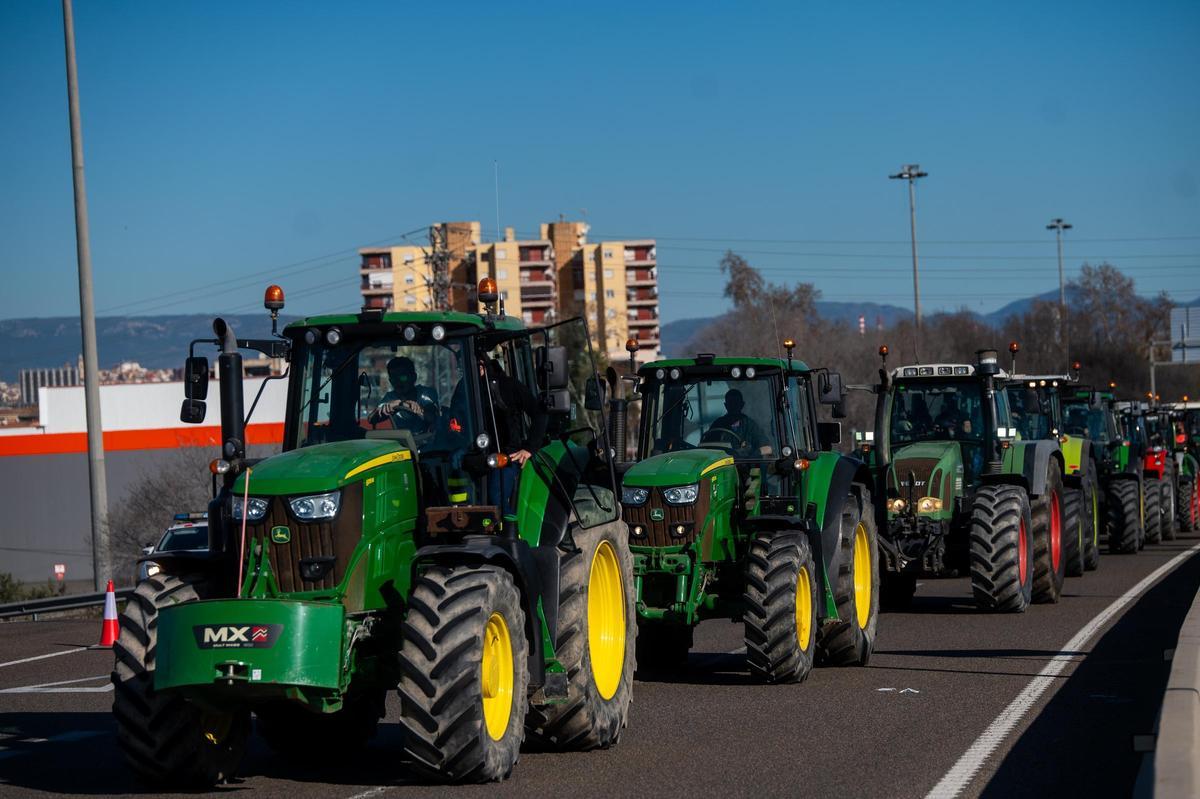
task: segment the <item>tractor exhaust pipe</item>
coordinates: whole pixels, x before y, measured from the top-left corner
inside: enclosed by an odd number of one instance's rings
[[[214,333],[221,342],[221,352],[218,358],[218,374],[221,409],[222,457],[231,463],[230,475],[236,476],[246,455],[245,443],[244,400],[242,356],[238,350],[237,339],[232,329],[224,319],[216,318],[212,325]]]
[[[623,398],[615,398],[610,401],[609,428],[609,439],[615,452],[615,463],[622,463],[626,461],[627,455],[627,432],[628,400]]]

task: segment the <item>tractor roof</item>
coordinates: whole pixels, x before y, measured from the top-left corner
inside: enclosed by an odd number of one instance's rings
[[[338,325],[344,327],[363,324],[393,323],[397,324],[412,323],[416,324],[431,323],[472,326],[482,330],[487,329],[486,317],[476,314],[454,311],[441,312],[431,311],[415,311],[413,312],[387,312],[378,317],[348,313],[313,316],[299,319],[288,324],[286,329],[316,326]],[[506,330],[520,330],[525,327],[519,318],[511,316],[493,316],[492,321],[495,329]]]
[[[970,377],[976,375],[976,366],[971,364],[941,363],[923,364],[898,367],[892,370],[891,376],[893,380],[897,379],[963,377]],[[1002,370],[994,376],[999,380],[1004,380],[1008,378],[1007,374]]]
[[[651,372],[659,368],[684,367],[724,367],[741,366],[788,368],[786,360],[777,358],[745,357],[715,357],[711,358],[698,356],[691,358],[666,359],[647,363],[638,369],[639,374]],[[791,370],[796,371],[810,371],[805,362],[794,358],[791,362]]]
[[[1070,375],[1062,374],[1013,374],[1008,378],[1011,383],[1029,383],[1032,387],[1036,387],[1031,384],[1037,383],[1043,386],[1049,384],[1054,385],[1065,384],[1064,387],[1069,387],[1077,384],[1078,380]]]

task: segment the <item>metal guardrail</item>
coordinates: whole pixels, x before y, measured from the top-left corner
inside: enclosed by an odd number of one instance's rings
[[[1200,595],[1197,595],[1181,627],[1160,712],[1154,759],[1153,796],[1157,799],[1191,799],[1200,795]]]
[[[105,591],[87,594],[73,594],[41,599],[36,599],[4,604],[0,604],[0,619],[78,609],[103,605],[105,600]],[[133,593],[134,588],[125,588],[114,591],[118,601],[126,599]]]

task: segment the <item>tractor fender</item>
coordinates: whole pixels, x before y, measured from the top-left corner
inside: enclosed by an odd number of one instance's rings
[[[500,567],[511,574],[521,597],[526,618],[525,631],[529,645],[528,664],[531,686],[541,686],[545,680],[545,658],[538,609],[539,604],[549,608],[550,593],[543,577],[543,569],[553,572],[553,606],[557,617],[558,595],[558,558],[554,547],[537,547],[548,552],[537,553],[524,540],[468,535],[452,543],[427,545],[419,548],[412,559],[412,577],[416,577],[422,567],[431,565],[450,566],[490,565]],[[556,632],[547,617],[552,638]]]
[[[1004,471],[999,474],[986,476],[983,482],[1016,484],[1025,488],[1032,499],[1042,496],[1046,490],[1046,476],[1053,460],[1056,468],[1062,471],[1064,465],[1062,453],[1057,441],[1042,440],[1015,443],[1010,449],[1013,454],[1004,459]]]
[[[1072,436],[1062,445],[1061,450],[1064,460],[1064,478],[1068,484],[1080,486],[1094,468],[1092,452],[1092,441]]]
[[[820,531],[816,539],[815,554],[822,566],[821,582],[827,597],[831,595],[836,577],[840,570],[841,550],[839,544],[843,508],[853,484],[859,482],[869,486],[870,473],[861,461],[846,457],[840,457],[829,474],[824,501],[823,514],[820,521]]]

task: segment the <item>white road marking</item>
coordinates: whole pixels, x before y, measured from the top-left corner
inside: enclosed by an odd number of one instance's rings
[[[9,693],[37,693],[60,692],[104,692],[112,689],[111,682],[105,686],[76,688],[59,688],[59,686],[75,685],[79,683],[110,679],[110,674],[101,675],[19,687],[0,689],[0,694]]]
[[[78,652],[89,651],[89,647],[78,647],[80,648],[71,649],[7,662],[0,664],[0,668],[10,666],[31,662],[35,661],[74,653]]]
[[[368,797],[375,796],[385,791],[389,790],[390,786],[379,786],[348,797],[346,799],[365,799]]]
[[[927,795],[925,799],[952,799],[968,787],[974,778],[983,768],[990,757],[1047,689],[1056,683],[1056,678],[1070,663],[1077,662],[1070,653],[1078,653],[1089,640],[1110,620],[1164,576],[1200,550],[1200,544],[1195,544],[1158,568],[1113,602],[1081,629],[996,718]]]

